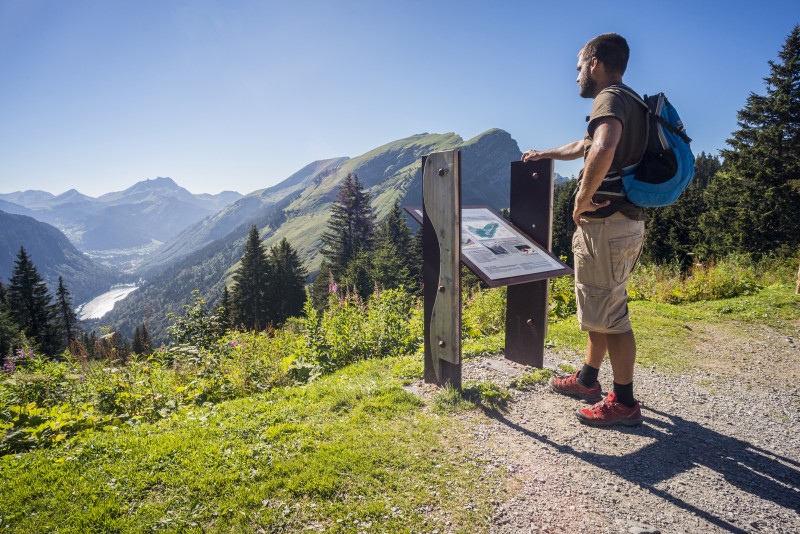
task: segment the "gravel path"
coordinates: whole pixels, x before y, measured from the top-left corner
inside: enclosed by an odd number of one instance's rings
[[[760,368],[728,367],[725,374],[713,365],[703,365],[704,369],[682,376],[638,368],[635,380],[636,396],[641,403],[645,423],[639,427],[598,429],[579,424],[573,412],[584,404],[579,400],[550,392],[546,384],[523,391],[516,391],[506,413],[466,413],[461,416],[477,457],[492,469],[504,469],[508,482],[507,491],[496,495],[492,533],[554,532],[631,533],[800,532],[800,390],[798,384],[762,374]],[[766,359],[779,358],[778,367],[800,370],[800,343],[766,330],[750,341],[741,341],[737,349],[747,352],[754,347]],[[506,384],[526,369],[505,360],[476,359],[463,362],[463,380],[481,379]],[[566,362],[579,369],[582,356],[547,354],[547,368]],[[599,378],[605,392],[612,382],[610,367],[606,361]]]

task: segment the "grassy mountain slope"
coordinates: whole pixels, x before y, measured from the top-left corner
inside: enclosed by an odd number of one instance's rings
[[[146,277],[175,262],[208,244],[225,236],[239,226],[270,215],[286,197],[306,187],[320,174],[348,158],[335,158],[311,163],[276,186],[256,191],[238,199],[225,207],[220,211],[192,224],[144,260],[138,271]]]

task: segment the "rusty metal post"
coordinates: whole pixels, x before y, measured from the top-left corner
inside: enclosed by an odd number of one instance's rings
[[[549,279],[507,286],[507,303],[505,345],[505,357],[511,361],[540,368],[544,362],[544,343],[546,338],[549,309]],[[553,160],[541,160],[534,162],[512,162],[511,167],[510,192],[510,221],[522,232],[549,251],[551,247],[552,233],[553,187]]]

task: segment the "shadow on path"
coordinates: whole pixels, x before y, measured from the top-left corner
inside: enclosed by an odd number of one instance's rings
[[[649,412],[660,416],[668,421],[645,416],[645,424],[639,427],[613,427],[621,432],[655,439],[651,443],[632,453],[616,455],[577,450],[569,445],[554,442],[544,434],[538,434],[510,421],[498,412],[486,412],[490,417],[529,437],[554,448],[561,453],[572,455],[642,487],[659,497],[725,530],[736,533],[744,533],[748,531],[654,486],[699,466],[703,466],[722,475],[727,482],[744,492],[791,510],[800,511],[800,463],[770,452],[746,442],[718,433],[695,422],[649,408]]]

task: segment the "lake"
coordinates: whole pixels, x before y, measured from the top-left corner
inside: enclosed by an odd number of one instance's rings
[[[129,294],[139,287],[135,285],[114,286],[111,290],[96,297],[90,301],[80,306],[76,310],[76,314],[80,320],[89,319],[99,319],[112,310],[116,302],[123,299]]]

